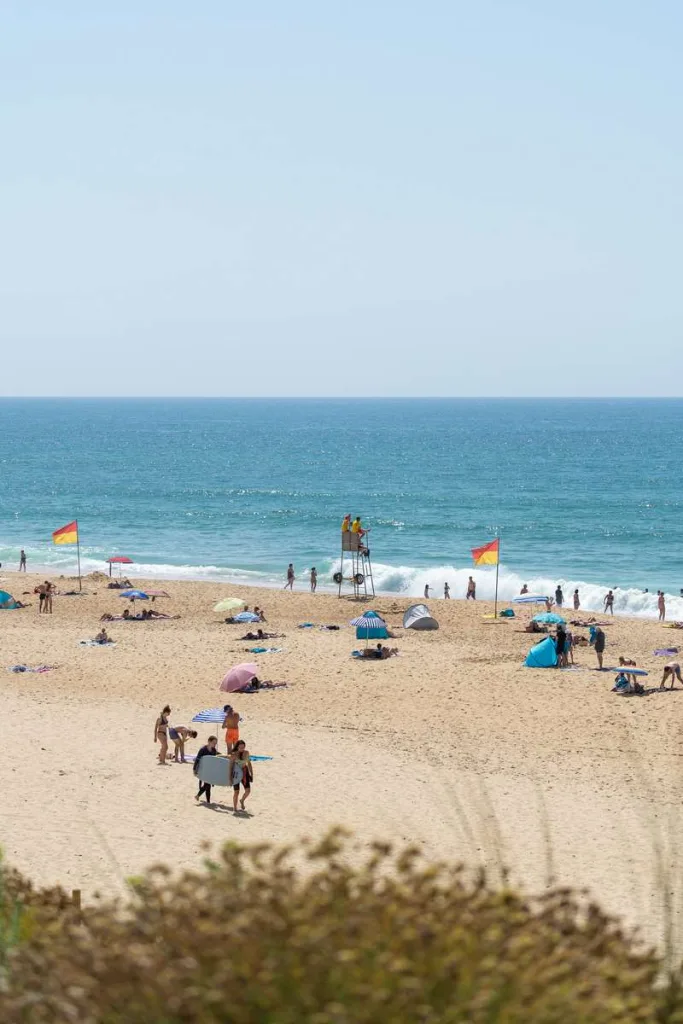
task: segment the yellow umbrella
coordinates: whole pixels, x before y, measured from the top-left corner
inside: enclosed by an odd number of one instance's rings
[[[214,606],[213,611],[218,613],[238,611],[243,610],[246,606],[245,602],[236,598],[225,598],[220,601]]]

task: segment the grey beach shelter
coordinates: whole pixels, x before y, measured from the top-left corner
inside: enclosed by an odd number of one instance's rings
[[[403,615],[403,625],[405,629],[426,630],[437,630],[439,627],[437,620],[430,614],[428,607],[424,604],[416,604],[410,606]]]

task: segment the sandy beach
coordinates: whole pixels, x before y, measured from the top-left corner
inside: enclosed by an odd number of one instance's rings
[[[430,855],[512,869],[513,877],[537,891],[551,880],[586,888],[656,942],[662,931],[661,897],[680,837],[683,689],[622,698],[610,692],[615,673],[598,673],[592,648],[576,648],[576,671],[528,670],[521,663],[535,638],[520,632],[531,611],[497,624],[486,602],[429,601],[442,629],[420,634],[399,629],[409,599],[377,598],[370,602],[396,630],[400,657],[381,662],[354,661],[349,654],[358,644],[348,621],[366,606],[334,596],[165,580],[155,584],[171,595],[154,606],[181,619],[106,624],[115,648],[81,647],[79,641],[96,635],[102,613],[120,614],[125,604],[103,579],[84,579],[84,596],[55,596],[53,615],[38,614],[37,598],[29,594],[41,577],[5,572],[1,586],[32,605],[0,616],[0,709],[6,728],[0,767],[2,798],[0,842],[8,859],[38,883],[80,888],[84,895],[123,893],[127,880],[158,860],[177,868],[195,865],[205,845],[227,840],[292,842],[340,823],[361,839],[383,838],[420,844]],[[273,756],[257,764],[248,816],[233,816],[227,791],[214,789],[215,809],[196,805],[191,765],[157,766],[152,726],[162,705],[171,704],[171,724],[188,724],[197,711],[227,702],[217,685],[233,663],[257,660],[261,679],[287,680],[287,688],[229,697],[244,719],[241,731],[252,754]],[[627,654],[649,671],[648,686],[658,685],[666,658],[653,655],[656,648],[676,646],[679,633],[655,622],[615,617],[607,627],[606,666]],[[225,624],[211,609],[225,595],[265,607],[268,629],[283,634],[281,654],[250,655],[240,637],[251,627]],[[8,672],[8,665],[57,665],[45,674]],[[301,622],[341,625],[339,632],[296,628]],[[197,744],[204,741],[215,728],[200,724]],[[72,580],[53,579],[59,590],[72,589]],[[152,580],[136,580],[136,587],[155,586]]]

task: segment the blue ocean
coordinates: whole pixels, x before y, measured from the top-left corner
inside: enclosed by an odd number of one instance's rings
[[[343,514],[361,515],[370,536],[376,588],[382,592],[421,596],[426,582],[439,594],[448,580],[453,597],[464,596],[466,579],[473,572],[481,598],[493,595],[494,569],[471,570],[470,549],[501,535],[500,595],[510,600],[525,582],[533,592],[579,587],[584,608],[599,608],[606,589],[617,587],[617,612],[656,616],[656,590],[668,592],[668,618],[683,618],[683,525],[681,483],[683,460],[683,400],[545,400],[1,399],[0,404],[0,561],[13,569],[24,546],[32,569],[46,567],[54,574],[75,569],[75,549],[52,546],[51,532],[74,518],[79,520],[84,571],[105,568],[105,558],[122,553],[135,560],[130,574],[282,585],[287,564],[292,561],[301,587],[311,566],[317,566],[321,585],[328,584],[340,558],[339,527]]]

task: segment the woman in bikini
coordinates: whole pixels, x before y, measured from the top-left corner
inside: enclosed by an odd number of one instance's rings
[[[168,751],[168,719],[172,709],[167,705],[160,712],[155,724],[154,737],[154,743],[160,742],[160,749],[158,757],[159,764],[165,765]]]
[[[253,770],[245,742],[241,740],[236,743],[230,755],[231,767],[231,779],[233,787],[233,807],[235,814],[237,811],[238,798],[241,810],[245,810],[245,801],[250,795],[253,778]],[[240,800],[239,798],[240,784],[244,791]]]

